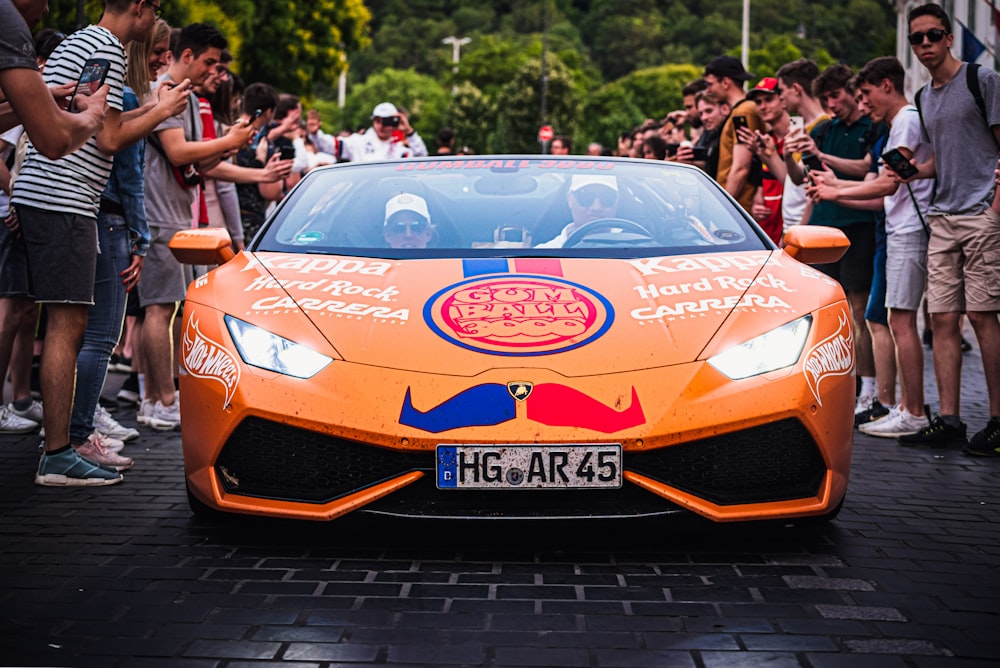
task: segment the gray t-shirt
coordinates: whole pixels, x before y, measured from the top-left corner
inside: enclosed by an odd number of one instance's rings
[[[19,68],[38,70],[34,49],[34,42],[31,32],[24,19],[14,6],[10,0],[0,0],[0,25],[4,26],[0,34],[0,70]]]
[[[172,167],[166,157],[150,144],[145,152],[145,201],[148,224],[173,229],[183,229],[193,227],[193,205],[198,193],[198,188],[186,188],[180,185],[174,175]],[[199,103],[196,96],[190,94],[188,101],[188,109],[164,121],[155,128],[154,133],[173,128],[182,128],[187,141],[201,141],[203,128],[200,116],[197,112]],[[161,78],[157,85],[169,79]]]
[[[1000,75],[984,66],[979,68],[978,77],[988,120],[984,122],[974,98],[967,85],[966,72],[967,64],[963,64],[957,74],[946,84],[936,89],[928,83],[920,94],[920,106],[925,128],[925,134],[933,148],[937,175],[936,192],[930,208],[930,214],[978,215],[992,203],[995,184],[994,172],[997,168],[998,146],[988,125],[1000,125]]]

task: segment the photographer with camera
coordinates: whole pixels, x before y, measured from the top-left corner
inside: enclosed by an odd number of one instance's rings
[[[372,124],[362,135],[355,134],[342,139],[341,158],[348,161],[364,162],[428,156],[428,152],[423,140],[410,124],[406,113],[389,102],[382,102],[374,108],[371,119]]]

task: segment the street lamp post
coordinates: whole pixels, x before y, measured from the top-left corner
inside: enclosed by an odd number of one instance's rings
[[[468,37],[458,38],[454,36],[450,36],[443,39],[442,43],[451,45],[453,50],[452,60],[454,65],[453,70],[454,74],[458,72],[458,66],[460,59],[460,53],[461,47],[471,42],[471,38]]]

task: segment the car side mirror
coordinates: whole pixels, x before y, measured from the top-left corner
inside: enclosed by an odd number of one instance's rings
[[[220,228],[203,228],[199,229],[181,230],[176,232],[169,242],[169,247],[175,258],[182,264],[196,265],[221,265],[235,257],[230,236],[227,230]]]
[[[844,233],[837,228],[815,225],[796,225],[789,228],[784,234],[783,239],[785,252],[798,261],[807,264],[827,264],[839,261],[850,246],[850,242]]]

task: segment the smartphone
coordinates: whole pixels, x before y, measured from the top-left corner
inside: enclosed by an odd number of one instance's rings
[[[748,117],[740,115],[741,116],[733,116],[733,126],[735,131],[737,131],[741,128],[747,129],[749,128],[747,118]]]
[[[666,156],[675,156],[680,146],[680,143],[666,143]]]
[[[262,114],[263,110],[259,108],[257,108],[252,115],[250,121],[252,123],[258,119]]]
[[[790,133],[797,132],[804,132],[804,120],[802,116],[795,115],[790,117],[790,121],[789,130]]]
[[[76,86],[69,102],[69,110],[73,111],[77,110],[74,103],[77,96],[89,96],[96,92],[103,85],[108,73],[110,65],[110,61],[106,59],[98,58],[87,60],[82,70]]]
[[[824,168],[822,161],[816,156],[812,154],[806,154],[802,156],[802,161],[805,166],[814,171],[822,171]]]
[[[692,146],[693,160],[698,161],[703,161],[707,160],[708,156],[708,151],[707,147],[701,146]]]
[[[885,165],[905,180],[917,174],[918,170],[910,162],[899,150],[894,148],[883,153],[881,157]]]
[[[280,147],[280,160],[291,160],[295,159],[296,151],[294,146],[289,146],[285,145]]]

